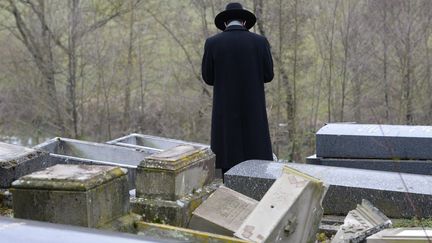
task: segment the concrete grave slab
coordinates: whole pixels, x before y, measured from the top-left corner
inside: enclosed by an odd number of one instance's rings
[[[48,167],[52,165],[48,159],[48,153],[44,152],[40,150],[28,148],[16,145],[9,144],[0,142],[0,188],[9,188],[12,182],[20,177],[38,170]]]
[[[237,237],[255,242],[314,242],[323,211],[321,204],[322,199],[325,193],[326,189],[323,183],[317,179],[289,167],[285,166],[281,175],[267,192],[254,210],[246,219],[234,235]]]
[[[98,165],[119,166],[128,170],[129,186],[131,189],[135,188],[136,169],[140,162],[152,153],[144,152],[129,148],[106,144],[56,137],[34,147],[50,153],[49,158],[51,164],[93,164]]]
[[[28,219],[89,227],[97,227],[107,223],[118,217],[127,214],[129,209],[129,192],[127,184],[127,170],[117,167],[90,165],[55,165],[44,170],[27,175],[13,182],[12,187],[14,216],[18,218]]]
[[[409,243],[413,242],[418,243],[430,243],[432,239],[432,228],[394,228],[392,229],[386,229],[375,234],[367,238],[367,243]]]
[[[337,158],[328,158],[316,157],[316,155],[313,155],[306,158],[306,163],[310,164],[341,167],[352,168],[375,170],[396,172],[428,175],[432,175],[432,160],[402,160],[394,159],[396,160],[386,159],[355,159],[343,158],[345,159]]]
[[[208,145],[180,140],[162,137],[140,134],[136,133],[132,133],[132,134],[109,141],[106,143],[120,146],[133,148],[143,150],[150,153],[155,153],[170,149],[180,145],[191,145],[197,147],[210,147]]]
[[[373,124],[355,124],[335,123],[333,124],[328,124],[321,128],[316,134],[316,153],[318,157],[331,158],[340,158],[393,159],[416,159],[421,160],[426,159],[432,159],[432,126],[385,125]]]
[[[137,169],[136,188],[136,193],[137,197],[150,199],[177,200],[199,189],[213,181],[215,172],[215,156],[209,148],[202,148],[189,145],[181,145],[147,157],[141,162]]]
[[[212,194],[194,211],[188,227],[192,229],[202,231],[224,235],[231,236],[237,231],[247,216],[251,213],[258,203],[258,201],[243,195],[235,191],[223,186],[221,186]]]
[[[364,199],[369,201],[383,212],[387,216],[393,218],[432,217],[432,176],[358,169],[316,165],[288,163],[288,166],[315,177],[325,182],[329,187],[323,202],[324,212],[331,215],[345,215]],[[285,164],[268,161],[250,160],[241,163],[235,166],[225,174],[225,186],[256,200],[260,200],[278,177],[282,174],[282,170]]]
[[[363,242],[367,237],[380,231],[386,228],[391,227],[392,223],[390,219],[383,214],[380,210],[376,208],[367,200],[363,200],[361,205],[357,205],[357,208],[349,212],[344,221],[344,224],[340,228],[334,237],[331,242],[334,243],[346,243],[344,242],[357,243]]]

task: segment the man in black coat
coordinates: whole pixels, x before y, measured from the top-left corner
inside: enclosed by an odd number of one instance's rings
[[[213,103],[211,137],[211,147],[216,155],[216,168],[221,168],[223,173],[244,160],[255,159],[272,160],[272,152],[266,110],[264,87],[264,83],[270,82],[273,78],[273,63],[269,44],[266,38],[248,31],[257,22],[254,14],[246,10],[238,3],[231,3],[226,6],[226,10],[218,14],[215,19],[215,24],[222,32],[211,37],[206,40],[204,54],[202,62],[202,77],[207,84],[213,86]]]

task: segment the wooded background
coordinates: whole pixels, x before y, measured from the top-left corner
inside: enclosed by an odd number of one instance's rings
[[[213,23],[215,15],[225,8],[227,1],[215,0],[0,0],[0,134],[32,137],[37,141],[54,135],[98,141],[104,141],[132,132],[137,132],[205,143],[209,143],[212,89],[202,83],[200,71],[204,40],[218,31]],[[314,133],[327,122],[345,122],[431,125],[432,120],[431,39],[432,0],[249,0],[240,2],[257,15],[258,21],[252,31],[266,36],[271,44],[275,68],[275,78],[266,88],[268,114],[274,152],[281,158],[300,161],[314,152]]]

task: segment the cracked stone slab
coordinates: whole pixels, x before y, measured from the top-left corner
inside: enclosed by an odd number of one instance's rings
[[[334,237],[331,243],[359,243],[364,241],[367,237],[380,231],[386,228],[391,227],[392,223],[390,219],[386,216],[378,209],[372,205],[369,201],[363,199],[362,204],[357,205],[357,208],[349,212],[344,221],[344,224],[340,228]]]

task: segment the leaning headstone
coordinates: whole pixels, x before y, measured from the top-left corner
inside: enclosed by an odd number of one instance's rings
[[[418,126],[396,125],[362,124],[353,124],[335,123],[333,124],[328,124],[321,128],[316,134],[316,151],[317,157],[330,158],[361,158],[370,159],[374,158],[379,159],[432,159],[432,126]]]
[[[47,167],[51,165],[48,159],[48,153],[38,150],[10,144],[0,142],[0,188],[9,188],[12,182],[20,177],[33,172]]]
[[[323,202],[325,214],[338,215],[345,215],[365,198],[378,208],[387,216],[393,218],[432,217],[432,187],[427,185],[432,185],[432,176],[380,171],[347,168],[326,166],[291,163],[287,163],[288,166],[315,177],[325,182],[329,187]],[[240,163],[234,167],[225,174],[225,186],[256,200],[261,200],[264,194],[281,174],[285,164],[268,161],[251,160]]]
[[[197,147],[189,145],[181,145],[150,156],[144,159],[137,168],[136,189],[136,197],[132,202],[132,211],[143,216],[145,220],[149,222],[170,224],[177,226],[186,226],[190,219],[192,212],[220,185],[220,181],[214,181],[215,163],[215,156],[209,148]]]
[[[127,170],[117,167],[90,165],[55,165],[44,170],[27,175],[13,182],[12,187],[14,216],[18,218],[28,219],[89,227],[97,227],[102,225],[128,213],[129,207],[129,192],[127,182]]]
[[[56,137],[34,147],[49,152],[49,160],[51,164],[89,164],[100,165],[117,166],[128,169],[129,187],[131,189],[135,188],[135,181],[136,169],[140,162],[150,155],[150,153],[134,150],[136,149],[122,147],[108,144],[98,143],[73,139]]]
[[[192,229],[202,231],[229,236],[233,236],[246,218],[251,213],[258,203],[257,201],[241,194],[228,188],[221,186],[200,205],[194,212],[188,227]]]
[[[341,158],[327,158],[317,157],[315,154],[306,158],[306,163],[309,164],[321,165],[330,166],[352,168],[395,172],[408,173],[428,175],[432,175],[432,160],[411,160],[389,159],[363,159]]]
[[[314,242],[316,238],[316,234],[323,212],[321,202],[326,190],[322,182],[312,177],[301,172],[288,167],[285,167],[280,178],[278,178],[253,211],[246,219],[234,235],[237,237],[255,242]]]
[[[392,223],[390,219],[381,212],[368,201],[363,199],[362,204],[356,206],[357,208],[349,212],[344,221],[344,224],[340,228],[332,240],[332,243],[356,243],[363,242],[367,237],[380,231],[386,228],[391,227]]]
[[[391,229],[386,229],[375,234],[367,238],[367,243],[405,243],[409,242],[422,243],[430,243],[432,238],[432,228],[393,228]]]

